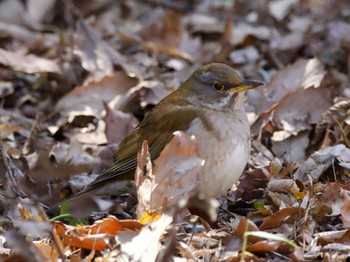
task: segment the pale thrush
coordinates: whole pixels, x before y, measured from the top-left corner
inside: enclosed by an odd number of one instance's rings
[[[114,163],[93,181],[86,189],[70,197],[64,201],[70,200],[82,195],[102,188],[107,184],[113,181],[119,181],[120,192],[125,190],[125,183],[134,179],[135,169],[137,165],[137,154],[144,140],[148,141],[151,159],[156,159],[173,136],[174,131],[182,131],[190,135],[194,135],[197,142],[199,157],[206,161],[201,171],[200,180],[193,193],[203,194],[207,197],[216,197],[225,195],[230,188],[238,179],[242,173],[248,161],[250,150],[250,127],[245,110],[245,100],[244,91],[263,85],[261,81],[244,80],[238,72],[229,66],[219,63],[212,63],[199,68],[177,89],[158,103],[145,117],[130,135],[125,138],[116,154]]]

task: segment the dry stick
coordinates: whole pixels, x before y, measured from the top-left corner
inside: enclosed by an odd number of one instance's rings
[[[194,59],[190,54],[182,52],[178,49],[166,46],[163,46],[153,42],[148,41],[144,41],[140,39],[136,39],[135,37],[129,36],[119,31],[119,32],[116,33],[116,36],[123,42],[138,45],[142,48],[153,52],[162,53],[167,55],[185,60],[189,62],[194,62]]]
[[[273,65],[275,67],[279,70],[283,69],[284,67],[283,63],[282,63],[273,51],[266,45],[264,49],[263,47],[264,53],[266,57]]]
[[[336,124],[337,125],[340,132],[341,136],[343,139],[347,147],[350,147],[350,145],[349,140],[348,140],[344,130],[341,125],[337,118],[334,116],[332,116],[333,120]]]
[[[15,185],[17,185],[17,181],[15,179],[12,171],[11,164],[10,160],[4,148],[1,139],[0,141],[0,149],[1,153],[0,158],[0,166],[2,169],[1,165],[3,164],[4,171],[3,169],[4,175],[5,187],[7,186],[10,190],[15,196],[24,196],[26,195],[20,188]]]
[[[142,0],[144,1],[139,1],[145,3],[146,3],[153,6],[158,7],[158,6],[176,11],[182,13],[192,12],[194,8],[195,4],[195,1],[182,1],[162,0]]]
[[[57,238],[57,234],[54,233],[54,228],[51,232],[50,230],[50,234],[53,240],[54,246],[55,244],[56,250],[57,250],[62,261],[66,261],[66,258],[60,244],[58,244],[62,241],[61,240]]]
[[[26,124],[27,125],[31,125],[32,121],[32,120],[17,113],[8,111],[0,108],[0,115],[3,116],[10,116],[10,117],[19,121],[22,123]]]
[[[347,58],[347,74],[349,78],[350,76],[350,53],[349,51]]]
[[[33,139],[34,133],[35,133],[39,118],[40,118],[41,114],[42,113],[38,113],[33,123],[32,124],[31,128],[30,133],[24,144],[22,149],[22,153],[23,155],[27,155],[30,151],[30,145]]]
[[[232,6],[228,12],[227,13],[227,18],[226,18],[224,31],[222,35],[221,41],[221,49],[219,53],[215,56],[215,60],[221,62],[225,62],[229,54],[234,48],[233,44],[231,44],[231,40],[233,37],[233,29],[232,31],[233,26],[234,8],[234,4],[232,4]]]

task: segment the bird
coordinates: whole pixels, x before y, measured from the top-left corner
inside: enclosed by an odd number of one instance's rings
[[[195,192],[212,198],[225,195],[232,186],[240,177],[248,161],[250,153],[250,127],[245,109],[245,91],[251,89],[262,86],[263,82],[255,80],[244,80],[238,71],[224,63],[212,63],[201,66],[196,71],[174,91],[160,101],[144,118],[136,127],[121,143],[115,155],[114,162],[83,190],[56,204],[57,206],[66,201],[70,201],[80,196],[100,190],[105,186],[119,180],[121,191],[125,191],[133,185],[129,183],[134,179],[135,170],[137,166],[137,155],[144,141],[148,141],[150,159],[154,161],[170,141],[176,131],[181,131],[196,138],[199,157],[205,160],[199,175],[200,179],[194,190]]]

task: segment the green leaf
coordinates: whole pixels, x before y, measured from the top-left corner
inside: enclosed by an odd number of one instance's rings
[[[245,237],[248,236],[254,236],[270,240],[282,241],[290,245],[295,248],[299,248],[299,246],[297,245],[292,241],[288,239],[278,235],[272,234],[267,232],[257,231],[253,231],[249,232],[245,232]]]
[[[87,224],[87,221],[75,218],[69,211],[70,206],[70,202],[66,202],[62,204],[60,210],[60,215],[56,216],[51,219],[51,221],[60,221],[62,220],[68,224],[73,226],[78,225],[82,225]]]

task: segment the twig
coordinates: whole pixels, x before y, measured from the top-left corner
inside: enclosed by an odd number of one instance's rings
[[[348,140],[344,130],[341,125],[337,118],[336,118],[333,116],[332,115],[333,120],[338,127],[340,133],[342,138],[343,138],[344,142],[348,148],[349,146],[350,148],[350,145],[349,140]]]
[[[165,8],[171,9],[178,12],[183,13],[191,12],[194,11],[195,1],[183,1],[165,0],[145,0],[139,2],[146,3],[147,3],[151,5],[164,7]]]
[[[165,46],[160,45],[156,43],[148,41],[144,41],[140,39],[137,39],[134,37],[129,36],[119,31],[116,35],[120,40],[124,42],[133,44],[138,45],[143,48],[150,51],[162,53],[185,60],[189,62],[193,62],[195,60],[194,59],[190,54],[182,52],[177,49],[171,47]]]
[[[283,63],[280,60],[272,50],[266,45],[262,46],[263,52],[268,60],[272,63],[272,65],[278,69],[279,70],[283,69],[284,67]]]
[[[29,126],[27,127],[31,126],[33,120],[23,116],[17,113],[5,110],[0,108],[0,115],[3,116],[9,116],[14,119],[20,121],[20,122],[25,124]]]
[[[24,144],[22,149],[22,153],[23,155],[27,155],[30,151],[30,145],[33,139],[32,139],[37,128],[38,121],[40,117],[41,113],[38,113],[33,123],[31,128],[30,133]]]

